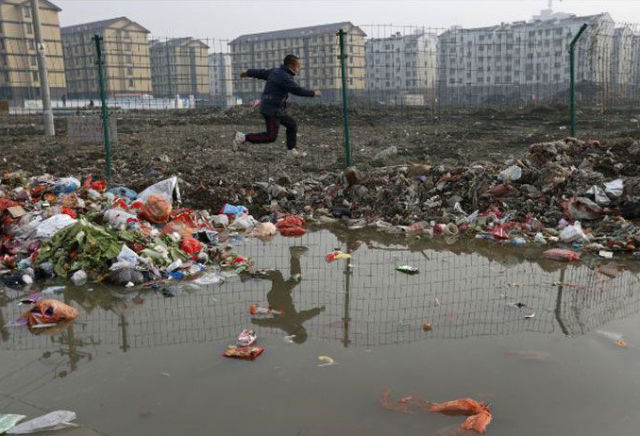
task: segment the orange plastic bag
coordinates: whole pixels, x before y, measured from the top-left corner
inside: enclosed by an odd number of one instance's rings
[[[304,235],[307,231],[303,228],[305,221],[302,217],[295,215],[287,215],[277,220],[276,227],[282,236],[295,237]]]
[[[428,409],[432,412],[442,413],[448,415],[464,415],[469,417],[460,425],[463,430],[473,430],[481,434],[486,432],[486,428],[490,423],[492,419],[492,415],[487,405],[468,398],[464,398],[442,403],[431,403]]]
[[[303,235],[307,232],[304,228],[300,227],[288,227],[280,229],[280,233],[282,236],[289,237],[298,237]]]
[[[45,299],[36,302],[31,310],[22,314],[20,317],[26,319],[29,327],[36,325],[57,323],[61,321],[70,321],[76,319],[78,315],[78,311],[74,308],[54,299]]]
[[[574,261],[579,259],[579,254],[571,250],[565,249],[556,248],[547,250],[542,255],[547,258],[558,261]]]
[[[150,195],[147,201],[140,210],[138,216],[146,220],[155,223],[165,223],[169,218],[172,211],[172,204],[161,195]]]

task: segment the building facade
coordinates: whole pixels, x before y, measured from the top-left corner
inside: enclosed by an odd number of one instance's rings
[[[150,47],[151,61],[151,73],[153,93],[154,97],[174,97],[178,95],[193,95],[199,97],[208,97],[210,92],[210,79],[208,59],[208,52],[209,46],[203,42],[190,37],[169,39],[165,41],[153,40]]]
[[[633,29],[629,26],[625,26],[615,29],[612,44],[611,69],[611,90],[615,98],[629,98],[635,95],[633,90],[634,88],[634,50],[635,52],[634,42],[636,35]]]
[[[321,89],[323,93],[323,101],[337,101],[341,87],[341,73],[339,57],[339,46],[337,32],[342,28],[347,34],[345,38],[345,48],[347,56],[346,72],[348,88],[356,93],[365,91],[365,33],[358,27],[349,22],[343,22],[324,25],[239,36],[230,42],[232,59],[233,87],[235,95],[246,101],[259,97],[264,84],[252,79],[239,79],[240,73],[250,68],[271,68],[280,66],[286,54],[295,54],[301,58],[302,68],[297,79],[301,86],[313,89]]]
[[[562,18],[551,14],[549,19],[498,25],[490,27],[471,29],[452,28],[440,35],[438,43],[438,98],[443,103],[478,103],[531,102],[557,99],[566,93],[569,80],[569,45],[584,22],[589,25],[580,39],[576,49],[576,78],[581,95],[585,98],[595,97],[611,80],[611,64],[614,24],[608,13],[591,16]]]
[[[20,100],[40,98],[40,80],[37,59],[37,50],[34,33],[32,13],[29,0],[0,0],[0,99]],[[39,11],[50,89],[52,98],[60,98],[66,93],[65,70],[58,14],[62,10],[49,1],[39,0]]]
[[[96,63],[96,51],[94,35],[99,34],[103,39],[103,56],[108,97],[139,96],[151,93],[152,89],[148,33],[147,29],[125,17],[119,17],[102,21],[65,27],[61,29],[68,93],[69,98],[95,98],[99,92],[99,84]]]
[[[218,106],[229,107],[235,104],[233,96],[233,87],[231,57],[230,53],[213,53],[209,55],[210,87],[210,95],[213,104]]]
[[[366,92],[368,97],[385,103],[406,104],[430,104],[435,97],[436,81],[437,38],[436,34],[418,31],[412,34],[404,35],[397,33],[387,38],[368,39],[365,44],[366,84]]]

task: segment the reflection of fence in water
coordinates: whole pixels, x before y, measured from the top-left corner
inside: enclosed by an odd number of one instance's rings
[[[280,239],[270,244],[249,240],[238,250],[256,261],[258,268],[279,269],[285,282],[290,275],[291,245],[306,245],[310,250],[301,256],[302,282],[291,285],[291,300],[296,313],[324,307],[321,313],[299,323],[311,339],[336,340],[348,345],[365,346],[411,342],[429,338],[458,338],[531,332],[550,334],[583,334],[611,320],[640,311],[640,295],[633,289],[637,279],[631,273],[624,273],[615,279],[608,279],[583,266],[546,273],[538,264],[524,262],[508,266],[478,254],[455,254],[448,251],[406,251],[397,246],[378,247],[362,245],[354,252],[351,269],[344,260],[327,265],[323,255],[342,244],[327,231],[307,235],[301,239]],[[282,336],[292,333],[290,324],[279,326],[255,326],[248,316],[248,306],[252,303],[265,303],[272,284],[266,279],[232,280],[221,286],[184,292],[171,299],[157,295],[142,295],[143,301],[131,296],[116,302],[102,303],[108,310],[97,308],[89,310],[72,328],[75,346],[96,343],[122,349],[154,347],[164,345],[232,340],[242,328],[257,327],[260,336]],[[56,339],[12,332],[3,336],[3,348],[16,350],[47,349],[53,342],[65,344],[64,335]],[[420,268],[420,275],[408,276],[393,270],[398,263],[409,263]],[[2,309],[4,320],[18,317],[19,308],[12,303]],[[426,334],[420,329],[423,321],[432,322],[433,330]],[[509,304],[517,302],[525,303],[528,308],[518,309]],[[565,283],[563,290],[553,283],[559,280]],[[535,311],[535,318],[525,319],[524,315]],[[81,301],[83,307],[90,308],[96,305]]]

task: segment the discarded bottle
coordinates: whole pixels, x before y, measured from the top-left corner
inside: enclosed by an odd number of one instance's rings
[[[406,274],[410,274],[411,275],[416,274],[420,271],[416,267],[408,265],[400,265],[396,267],[396,271],[402,272]]]
[[[510,241],[512,246],[523,246],[527,244],[527,240],[521,237],[516,237]]]

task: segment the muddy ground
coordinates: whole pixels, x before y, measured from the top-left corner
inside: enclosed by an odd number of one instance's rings
[[[234,131],[261,131],[264,123],[256,108],[238,107],[229,110],[209,109],[186,111],[112,111],[118,122],[118,143],[112,146],[113,183],[139,189],[170,175],[177,174],[182,180],[183,195],[191,206],[215,209],[225,202],[243,201],[245,191],[252,183],[274,179],[285,185],[304,178],[313,178],[344,168],[343,129],[340,108],[323,106],[291,107],[289,111],[299,122],[299,146],[309,153],[302,162],[286,161],[283,131],[276,144],[252,145],[234,154],[230,146]],[[531,143],[559,139],[569,134],[567,106],[538,106],[505,111],[492,110],[438,111],[425,109],[380,107],[353,110],[350,114],[354,164],[365,174],[374,166],[389,166],[417,162],[461,164],[471,161],[496,160],[522,156]],[[34,174],[104,175],[105,153],[102,145],[74,144],[66,136],[66,121],[64,115],[56,118],[57,137],[50,139],[42,137],[42,125],[38,116],[0,117],[0,169],[4,171],[25,170]],[[640,138],[640,110],[626,109],[604,113],[594,109],[579,113],[578,137],[605,140],[620,137]],[[398,154],[382,162],[373,162],[374,155],[392,145],[398,147]]]

